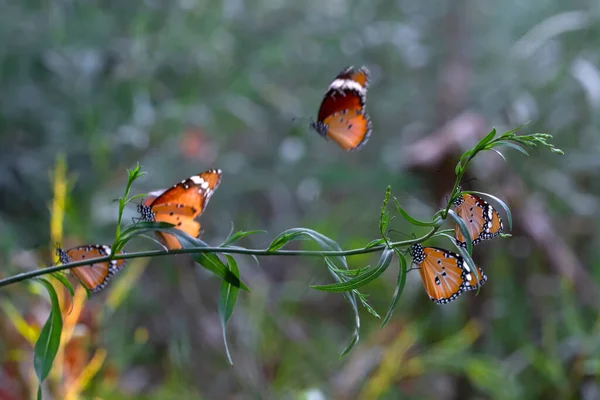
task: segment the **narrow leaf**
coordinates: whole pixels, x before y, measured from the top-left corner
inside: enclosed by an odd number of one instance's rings
[[[502,146],[506,146],[514,149],[518,151],[527,156],[529,156],[529,154],[525,149],[518,145],[508,141],[501,140],[494,142],[491,147]]]
[[[395,309],[398,301],[403,291],[406,281],[407,268],[407,264],[406,260],[404,256],[399,250],[395,250],[399,260],[399,269],[396,288],[392,298],[392,301],[387,313],[381,325],[381,328],[385,327],[390,320]]]
[[[458,225],[465,240],[467,251],[470,255],[472,252],[472,242],[470,233],[466,224],[464,220],[453,210],[449,208],[448,214],[456,223]]]
[[[483,197],[487,197],[495,201],[504,211],[507,217],[509,228],[512,232],[512,214],[510,209],[506,203],[499,198],[493,195],[487,193],[474,191],[469,191],[466,193],[470,193]]]
[[[385,237],[385,233],[389,220],[389,212],[387,211],[387,207],[391,194],[391,188],[389,185],[386,190],[385,196],[382,205],[380,215],[379,225],[381,234]]]
[[[267,233],[267,231],[261,230],[254,230],[250,231],[239,231],[234,234],[229,236],[219,247],[223,247],[233,243],[247,236],[260,233]]]
[[[40,278],[36,281],[42,283],[47,290],[51,300],[51,310],[47,320],[42,329],[39,337],[34,347],[34,368],[39,381],[40,388],[37,395],[41,395],[41,385],[49,373],[58,350],[60,343],[62,328],[62,322],[60,306],[57,295],[51,283],[45,279]]]
[[[237,299],[239,289],[224,280],[221,286],[221,288],[218,305],[218,310],[221,324],[224,343],[229,364],[233,365],[232,358],[228,346],[226,330],[227,323],[232,315]],[[233,256],[229,255],[225,255],[228,261],[228,270],[239,279],[239,270],[236,262]]]
[[[65,275],[60,272],[55,272],[50,275],[52,276],[62,283],[69,292],[71,295],[71,297],[74,297],[74,291],[73,287],[66,277],[65,276]]]
[[[355,289],[357,289],[369,283],[381,275],[386,270],[390,263],[394,252],[393,249],[385,248],[377,265],[356,277],[346,281],[334,284],[324,285],[313,285],[312,288],[323,291],[332,292],[346,292]]]
[[[365,249],[367,249],[381,245],[386,243],[386,240],[382,238],[378,239],[375,239],[368,243],[365,247]]]
[[[328,257],[324,257],[326,263],[330,271],[335,273],[339,275],[342,275],[351,277],[355,277],[366,271],[370,269],[370,266],[365,267],[356,269],[348,269],[350,270],[342,269],[338,268]]]
[[[484,148],[487,144],[493,140],[496,134],[496,130],[497,129],[493,128],[492,131],[479,141],[475,147],[476,151],[477,151]]]
[[[508,162],[507,161],[505,157],[501,152],[496,149],[490,149],[499,155],[503,160],[504,162]]]
[[[394,196],[394,201],[396,205],[397,210],[407,221],[413,225],[418,226],[428,227],[435,226],[435,222],[424,222],[417,220],[413,218],[403,209],[398,200]]]

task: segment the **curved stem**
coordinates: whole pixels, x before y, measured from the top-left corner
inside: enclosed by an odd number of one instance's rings
[[[298,256],[313,257],[336,256],[348,256],[371,253],[380,251],[386,248],[386,245],[380,245],[372,247],[348,250],[334,251],[288,250],[282,250],[270,251],[267,249],[251,249],[220,247],[211,247],[189,248],[173,250],[158,250],[121,254],[110,256],[101,257],[74,262],[57,266],[52,266],[22,273],[6,278],[0,280],[0,287],[19,282],[28,279],[55,272],[82,266],[105,262],[114,259],[129,259],[147,257],[154,257],[178,254],[217,253],[224,253],[260,256]],[[402,247],[421,242],[432,236],[440,228],[432,228],[427,234],[419,238],[391,243],[391,247]]]

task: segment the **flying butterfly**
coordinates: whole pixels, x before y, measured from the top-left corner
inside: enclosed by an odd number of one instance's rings
[[[473,194],[461,193],[454,201],[455,212],[463,219],[467,226],[473,246],[484,240],[489,240],[499,235],[503,229],[502,219],[496,210],[488,203],[488,202]],[[466,245],[464,236],[457,223],[455,226],[455,236],[458,245],[465,248]]]
[[[438,304],[445,304],[455,300],[458,296],[464,292],[476,289],[488,280],[482,269],[478,267],[479,284],[476,283],[476,278],[470,268],[460,255],[444,249],[433,247],[424,247],[419,244],[415,244],[408,250],[413,259],[413,263],[417,265],[427,294],[431,300]]]
[[[200,223],[194,220],[203,213],[211,197],[221,182],[222,173],[221,169],[212,169],[193,176],[176,184],[172,187],[164,191],[154,192],[138,206],[138,211],[141,215],[140,220],[150,222],[165,222],[173,224],[178,229],[193,237],[197,237],[201,234]],[[175,236],[162,232],[155,232],[168,249],[181,249],[181,245]]]
[[[125,260],[121,259],[117,260],[113,260],[72,268],[70,273],[78,278],[85,287],[92,292],[98,292],[105,288],[111,278],[123,267]],[[111,247],[107,245],[84,245],[65,250],[58,248],[55,253],[59,256],[60,263],[64,264],[95,258],[107,256],[111,254]],[[118,253],[123,255],[123,252]]]
[[[355,151],[361,149],[367,142],[371,134],[372,126],[370,118],[365,111],[366,96],[369,80],[369,70],[364,66],[358,69],[350,66],[339,73],[330,85],[319,108],[317,121],[311,123],[311,128],[318,132],[321,136],[332,139],[343,149],[347,151]]]

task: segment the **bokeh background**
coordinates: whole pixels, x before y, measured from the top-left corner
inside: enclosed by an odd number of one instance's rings
[[[126,170],[139,162],[147,173],[133,188],[137,194],[161,188],[208,168],[223,168],[224,180],[201,219],[206,242],[218,245],[232,229],[269,231],[243,240],[244,247],[265,247],[279,231],[298,226],[314,229],[337,240],[343,248],[361,247],[378,236],[379,207],[387,186],[413,216],[427,220],[444,201],[454,181],[453,168],[460,154],[495,126],[500,132],[530,122],[521,132],[551,132],[564,157],[539,148],[528,157],[507,149],[507,163],[491,152],[480,155],[469,171],[467,188],[496,194],[512,206],[515,236],[478,245],[473,256],[490,278],[477,297],[470,292],[447,306],[436,306],[425,296],[418,273],[411,273],[392,322],[386,327],[362,309],[361,342],[346,358],[338,358],[353,332],[353,314],[342,296],[314,291],[308,285],[331,282],[322,261],[302,258],[238,258],[243,278],[253,291],[241,294],[227,334],[235,366],[227,365],[216,306],[220,282],[183,256],[133,261],[106,291],[87,300],[81,291],[73,302],[63,294],[68,331],[44,394],[54,399],[355,399],[600,398],[600,330],[598,284],[600,277],[599,193],[600,189],[600,3],[587,0],[487,1],[336,0],[332,1],[224,0],[42,2],[25,0],[16,2],[0,1],[0,278],[52,263],[55,244],[112,243],[119,198],[126,182]],[[28,399],[36,393],[31,348],[49,310],[48,300],[35,284],[18,284],[0,289],[0,399]],[[345,153],[307,128],[331,79],[346,65],[365,65],[373,72],[367,107],[375,130],[367,146],[359,153]],[[373,306],[384,315],[393,294],[397,269],[393,268],[365,289]],[[377,261],[373,254],[348,259],[355,269]],[[396,219],[392,227],[409,235],[423,233]],[[156,248],[151,241],[137,240],[128,251]],[[136,215],[132,206],[124,220]]]

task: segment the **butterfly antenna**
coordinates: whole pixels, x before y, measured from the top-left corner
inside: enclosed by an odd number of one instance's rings
[[[472,177],[472,178],[467,179],[462,182],[461,186],[463,186],[468,183],[472,181],[476,181],[477,179],[476,177]]]

